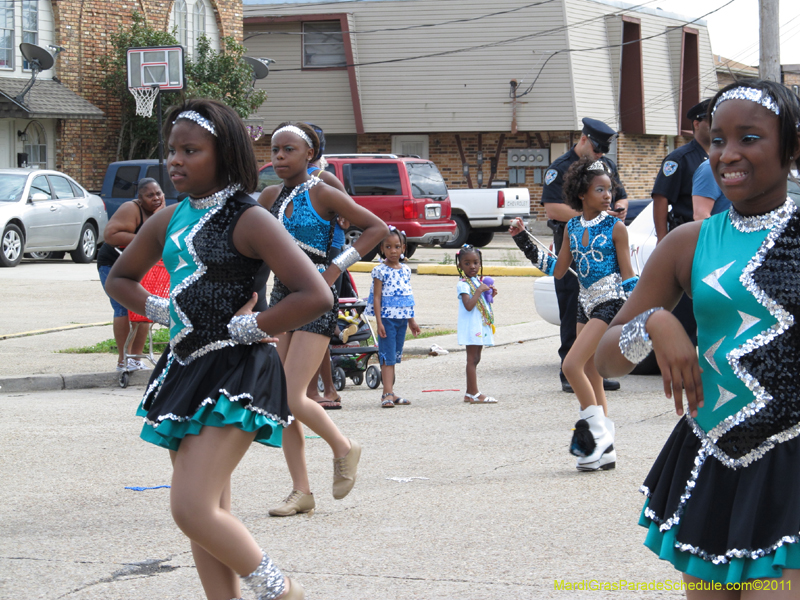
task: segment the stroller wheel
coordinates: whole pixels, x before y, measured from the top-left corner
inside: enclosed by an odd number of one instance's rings
[[[320,394],[324,393],[324,384],[321,376],[322,375],[318,376],[317,385],[317,389]]]
[[[346,375],[344,371],[341,367],[335,367],[332,372],[334,387],[336,391],[341,391],[345,387]]]
[[[371,389],[376,389],[381,383],[381,376],[380,369],[376,365],[372,365],[367,368],[366,373],[366,378],[367,386]]]
[[[363,373],[359,372],[350,377],[354,385],[361,385],[363,382]]]

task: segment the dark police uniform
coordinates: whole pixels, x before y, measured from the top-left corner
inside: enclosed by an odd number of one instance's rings
[[[579,290],[578,279],[568,272],[564,277],[555,280],[555,288],[559,306],[561,345],[558,352],[562,362],[571,348],[576,338],[577,315]],[[562,192],[564,176],[570,165],[581,159],[572,147],[569,151],[555,160],[546,171],[541,203],[564,203]],[[597,137],[605,149],[615,133],[603,123],[592,119],[584,119],[584,135]],[[627,198],[627,194],[621,183],[616,166],[613,161],[604,156],[599,159],[608,167],[618,187],[614,196],[614,200]],[[554,243],[556,254],[560,251],[566,222],[551,220],[547,223],[554,233]]]
[[[701,145],[694,140],[678,148],[669,154],[663,161],[655,182],[651,195],[657,194],[666,197],[672,208],[667,217],[667,226],[668,232],[682,224],[693,221],[692,187],[694,174],[697,168],[708,159],[708,155]]]

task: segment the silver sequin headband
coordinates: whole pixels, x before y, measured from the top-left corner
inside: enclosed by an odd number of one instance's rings
[[[189,110],[181,112],[172,123],[174,125],[180,119],[186,119],[194,122],[205,129],[216,137],[217,135],[216,129],[211,121],[204,117],[198,112]]]
[[[712,116],[722,102],[733,99],[748,100],[756,103],[771,111],[776,115],[780,115],[780,110],[778,105],[773,97],[765,91],[759,89],[743,86],[741,86],[722,93],[715,104],[712,112]]]
[[[302,138],[307,144],[311,148],[313,148],[313,144],[311,138],[301,129],[297,127],[292,125],[288,125],[280,128],[273,132],[273,137],[278,134],[282,132],[290,132]]]
[[[606,168],[605,164],[601,161],[597,160],[589,166],[587,170],[592,171],[601,171],[605,173],[606,172]]]

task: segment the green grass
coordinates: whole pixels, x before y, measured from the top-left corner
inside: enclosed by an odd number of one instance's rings
[[[98,353],[117,354],[118,348],[115,340],[110,339],[91,346],[64,349],[59,351],[59,353],[88,354]],[[163,346],[169,342],[169,330],[165,328],[154,329],[152,334],[154,346],[158,349],[159,345],[163,350]],[[149,353],[149,344],[145,343],[144,353]]]
[[[439,262],[439,264],[444,265],[454,264],[454,260],[453,256],[449,253],[445,253],[442,261]]]
[[[407,330],[405,338],[406,340],[427,338],[455,333],[457,333],[455,329],[432,328],[428,330],[423,329],[419,335],[415,339],[410,330]]]

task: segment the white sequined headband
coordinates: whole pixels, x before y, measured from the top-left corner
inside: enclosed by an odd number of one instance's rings
[[[597,160],[589,166],[587,170],[592,171],[601,171],[605,173],[606,172],[606,168],[605,164],[601,161]]]
[[[217,135],[216,129],[211,121],[204,117],[198,112],[189,110],[181,112],[172,123],[174,125],[180,119],[186,119],[194,122],[208,131],[216,137]]]
[[[292,125],[288,125],[280,128],[273,132],[273,137],[278,134],[282,132],[290,132],[297,135],[303,139],[307,144],[311,148],[315,147],[314,146],[310,137],[301,129],[297,127]]]
[[[748,100],[756,103],[771,111],[776,115],[780,115],[780,110],[778,105],[774,98],[768,93],[759,89],[743,86],[729,90],[721,94],[716,102],[712,111],[712,116],[722,102],[733,99]]]

